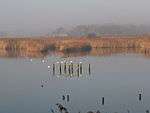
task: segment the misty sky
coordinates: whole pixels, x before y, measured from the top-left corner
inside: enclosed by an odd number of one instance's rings
[[[149,24],[150,22],[150,0],[0,0],[0,31],[14,31],[19,32],[17,31],[26,32],[39,32],[43,33],[61,26],[70,26],[82,24],[102,24],[106,23],[125,24]]]

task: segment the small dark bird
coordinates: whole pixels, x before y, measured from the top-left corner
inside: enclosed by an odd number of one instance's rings
[[[41,85],[42,89],[44,86],[45,85]]]

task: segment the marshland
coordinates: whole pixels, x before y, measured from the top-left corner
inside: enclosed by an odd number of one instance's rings
[[[0,38],[0,70],[1,74],[0,79],[1,92],[0,99],[1,99],[0,106],[1,107],[0,112],[5,113],[5,112],[9,113],[13,112],[18,113],[24,113],[28,112],[37,113],[60,113],[64,112],[69,113],[103,113],[107,112],[114,113],[120,113],[125,112],[130,113],[148,113],[150,100],[149,99],[150,90],[149,86],[150,60],[150,40],[148,35],[143,36],[116,36],[86,37],[43,37],[11,38]]]
[[[139,49],[144,52],[147,53],[149,53],[150,44],[150,40],[149,38],[150,36],[146,36],[142,35],[144,36],[124,36],[116,37],[118,36],[100,37],[54,37],[56,38],[48,37],[39,37],[41,38],[36,37],[22,38],[0,38],[0,50],[3,51],[15,51],[34,52],[38,52],[45,53],[49,51],[54,51],[67,53],[76,52],[87,52],[92,50],[93,49],[99,49],[103,48],[118,49],[120,48],[125,49]]]

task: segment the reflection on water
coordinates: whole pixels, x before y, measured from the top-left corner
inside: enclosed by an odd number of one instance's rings
[[[121,49],[123,48],[113,49],[106,48],[104,49],[94,49],[90,52],[74,53],[51,52],[45,53],[40,53],[36,52],[34,53],[19,51],[0,51],[0,64],[1,62],[0,69],[0,113],[149,113],[150,105],[150,89],[149,85],[150,75],[149,77],[150,71],[149,69],[150,65],[150,60],[143,57],[138,57],[132,54],[139,54],[145,56],[149,56],[149,53],[147,51],[139,49]],[[17,57],[17,59],[2,59],[6,57],[13,58]],[[109,57],[97,57],[99,56],[111,56]],[[22,59],[28,57],[30,60]],[[115,54],[122,54],[116,56]],[[121,55],[126,54],[128,55]]]
[[[48,56],[53,56],[70,57],[87,56],[87,55],[90,56],[110,56],[114,54],[140,54],[144,56],[148,57],[150,56],[150,52],[144,49],[138,48],[100,48],[96,49],[96,48],[88,52],[64,52],[52,51],[42,52],[38,51],[36,52],[32,52],[21,50],[0,50],[0,57],[3,58],[5,57],[12,58],[18,57],[23,58],[29,57],[30,58],[42,58]]]
[[[0,50],[0,57],[3,58],[19,58],[17,57],[22,58],[27,58],[25,57],[34,58],[41,58],[45,56],[46,56],[46,54],[39,52],[32,52],[17,50],[19,51],[13,51],[9,50],[11,51],[4,50]]]

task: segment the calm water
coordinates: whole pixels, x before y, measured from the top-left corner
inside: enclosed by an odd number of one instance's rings
[[[96,111],[98,110],[102,113],[116,113],[114,112],[123,113],[146,113],[146,110],[150,110],[150,59],[138,54],[131,54],[114,54],[110,56],[97,56],[85,55],[65,58],[65,57],[56,56],[51,55],[44,58],[45,62],[43,62],[42,58],[4,58],[6,57],[0,58],[0,113],[51,113],[52,109],[57,113],[58,109],[55,103],[60,103],[68,109],[69,113],[78,113],[79,111],[82,113],[86,113],[89,111]],[[83,74],[78,76],[76,72],[71,76],[64,73],[62,68],[62,75],[59,74],[59,66],[56,62],[63,61],[65,60],[68,62],[72,60],[74,65],[80,62],[84,63],[83,64]],[[55,75],[52,74],[52,63],[56,63],[56,71]],[[139,90],[142,90],[142,96],[141,101],[139,101]],[[89,76],[88,69],[88,64],[91,64],[91,73]],[[102,97],[104,97],[106,102],[102,105]],[[66,95],[69,95],[69,100],[67,103]],[[62,98],[63,94],[65,97],[64,101]],[[48,70],[48,65],[50,67]],[[76,70],[76,67],[73,68]]]

